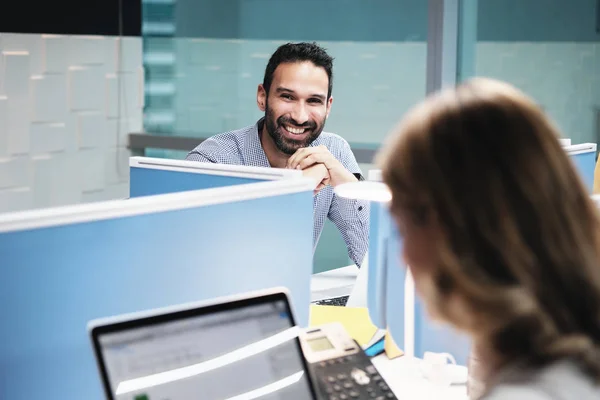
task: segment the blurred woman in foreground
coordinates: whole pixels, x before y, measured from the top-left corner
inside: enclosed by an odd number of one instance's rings
[[[540,109],[528,98],[511,86],[489,79],[475,79],[430,97],[406,116],[379,156],[384,181],[392,191],[391,211],[403,237],[403,256],[414,278],[417,291],[424,301],[431,316],[447,322],[470,335],[480,366],[472,373],[480,375],[485,384],[483,399],[517,399],[600,400],[600,225],[596,209],[558,139],[558,133]]]

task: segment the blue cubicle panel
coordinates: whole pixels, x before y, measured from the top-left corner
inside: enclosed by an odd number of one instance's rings
[[[583,182],[588,189],[589,193],[593,193],[593,187],[596,158],[596,143],[585,143],[578,145],[566,146],[565,148],[578,171]]]
[[[459,365],[466,365],[470,348],[470,341],[467,336],[460,334],[447,325],[435,322],[429,317],[426,309],[419,297],[415,295],[414,284],[411,291],[406,289],[407,267],[403,262],[401,257],[402,251],[402,240],[396,228],[392,225],[387,257],[389,265],[387,273],[386,292],[387,303],[386,316],[387,326],[396,343],[404,347],[404,351],[422,359],[426,351],[440,353],[445,352],[453,355]],[[407,307],[413,308],[410,311]]]
[[[422,358],[425,352],[434,352],[439,353],[444,352],[452,354],[458,364],[466,367],[471,347],[471,342],[468,336],[458,332],[447,324],[432,320],[428,315],[426,308],[422,300],[416,295],[415,300],[414,329],[414,356]],[[393,334],[394,338],[397,336]]]
[[[132,167],[130,170],[130,198],[136,197],[195,190],[259,182],[262,180],[248,178],[231,176],[190,173],[189,172]]]
[[[380,328],[388,328],[396,343],[410,354],[414,352],[415,357],[422,357],[426,351],[451,353],[459,364],[466,365],[470,346],[468,339],[455,331],[447,325],[441,325],[431,320],[418,297],[414,295],[414,289],[407,294],[406,285],[407,268],[402,262],[402,240],[390,214],[386,203],[372,202],[370,206],[369,265],[368,282],[368,306],[370,316],[374,324]],[[369,171],[369,180],[380,180],[380,174],[375,171]],[[407,317],[412,323],[412,327],[406,325]],[[406,347],[411,345],[412,349]]]
[[[203,189],[260,182],[265,181],[297,178],[302,176],[301,171],[262,167],[217,164],[180,160],[176,160],[142,157],[130,157],[130,198],[136,197]]]
[[[308,325],[313,246],[313,182],[302,179],[230,187],[36,211],[0,216],[0,252],[2,259],[0,276],[0,398],[13,400],[46,399],[102,399],[103,394],[86,328],[88,321],[98,318],[167,306],[278,286],[289,287],[299,325]]]
[[[405,284],[407,272],[406,266],[402,264],[402,241],[394,223],[388,219],[389,223],[389,232],[387,250],[385,256],[387,267],[385,287],[386,299],[385,313],[386,325],[393,337],[395,342],[399,346],[406,352],[410,343],[408,339],[410,335],[409,329],[405,329],[406,323],[408,298]]]
[[[382,329],[387,328],[386,313],[387,296],[386,295],[388,274],[387,264],[389,248],[388,247],[390,243],[389,238],[391,231],[391,220],[387,208],[384,204],[377,202],[370,202],[369,228],[368,281],[367,302],[370,317],[374,325]]]

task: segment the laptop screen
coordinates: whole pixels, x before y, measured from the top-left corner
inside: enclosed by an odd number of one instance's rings
[[[156,318],[134,321],[98,328],[93,335],[106,390],[113,399],[143,400],[224,399],[313,399],[313,392],[306,370],[297,336],[300,329],[294,325],[286,298],[282,295],[265,302],[255,302],[248,304],[240,302],[160,316]]]

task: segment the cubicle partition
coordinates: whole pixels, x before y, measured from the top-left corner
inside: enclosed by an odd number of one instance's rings
[[[130,157],[130,198],[137,197],[227,186],[267,181],[298,178],[302,176],[302,172],[298,170],[208,163],[193,161],[177,160],[143,157]]]
[[[583,182],[591,194],[593,191],[594,174],[595,168],[597,143],[583,143],[574,145],[570,144],[563,146],[565,150],[570,157],[575,166],[578,171]]]
[[[377,326],[382,329],[386,328],[387,283],[388,277],[388,270],[387,266],[391,233],[393,226],[386,204],[376,201],[371,201],[369,211],[369,245],[368,262],[369,266],[368,275],[368,284],[367,303],[371,320]],[[369,170],[368,175],[368,181],[381,182],[381,171],[377,170]]]
[[[402,263],[401,256],[402,239],[399,235],[388,211],[387,204],[380,202],[371,202],[370,226],[368,286],[368,303],[370,316],[374,324],[381,328],[388,328],[394,339],[404,350],[407,355],[422,357],[425,351],[452,353],[459,364],[466,365],[470,348],[470,342],[468,338],[450,327],[431,320],[423,303],[415,294],[414,285],[410,273]],[[568,141],[563,147],[572,160],[588,190],[592,193],[595,164],[596,143],[588,143],[572,145]],[[369,181],[381,181],[381,171],[372,169],[369,173]]]
[[[9,214],[0,216],[0,253],[3,259],[0,274],[0,398],[13,400],[46,399],[102,399],[102,391],[85,325],[92,319],[279,286],[288,287],[291,293],[298,323],[303,326],[308,325],[313,239],[313,180],[301,178],[139,198]]]
[[[382,329],[387,328],[396,342],[408,356],[422,357],[425,351],[450,352],[459,364],[466,365],[470,346],[466,337],[453,330],[451,327],[434,322],[428,317],[427,312],[422,303],[415,295],[414,283],[408,269],[401,263],[402,239],[390,215],[387,202],[373,201],[370,206],[369,269],[368,274],[368,304],[370,317],[375,325]],[[367,178],[371,181],[381,181],[381,170],[370,170]]]

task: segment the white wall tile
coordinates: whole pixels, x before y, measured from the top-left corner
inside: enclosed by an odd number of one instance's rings
[[[19,211],[25,209],[29,209],[33,207],[33,195],[31,190],[28,186],[24,188],[8,189],[0,190],[0,213]]]
[[[137,72],[140,67],[141,66],[137,60],[141,60],[143,56],[142,42],[136,38],[129,37],[125,37],[117,40],[117,47],[120,39],[121,43],[121,47],[120,66],[116,71],[123,72]]]
[[[3,157],[9,154],[8,143],[8,105],[7,96],[0,96],[0,157]]]
[[[127,147],[128,143],[128,135],[131,133],[141,133],[143,130],[143,125],[141,120],[135,119],[123,119],[125,118],[119,120],[111,119],[107,121],[108,127],[107,131],[112,133],[106,136],[106,141],[109,148],[114,147]]]
[[[116,38],[75,37],[55,35],[24,35],[0,34],[0,212],[78,203],[94,196],[103,200],[126,197],[128,193],[128,160],[130,153],[125,147],[127,131],[141,130],[142,112],[140,96],[141,42],[140,38],[128,38],[122,61],[123,69],[131,69],[130,79],[123,79],[122,114],[128,118],[121,120],[107,118],[107,98],[106,75],[115,75],[118,71],[116,57],[110,57],[110,43],[115,43]],[[115,89],[113,94],[115,105],[120,95]]]
[[[139,109],[143,107],[142,81],[139,72],[129,73],[110,74],[106,75],[105,79],[106,101],[105,99],[106,115],[110,118],[123,118],[128,119],[132,118]],[[122,95],[119,98],[119,88]]]
[[[29,150],[29,134],[30,112],[29,95],[30,57],[28,52],[24,51],[3,51],[4,67],[4,91],[8,98],[8,127],[7,131],[8,139],[8,150],[9,154],[26,154]]]
[[[103,105],[103,79],[104,75],[101,68],[94,66],[87,66],[83,67],[77,66],[70,66],[68,73],[68,82],[69,106],[72,111],[93,110],[101,109]]]
[[[112,185],[108,185],[105,189],[105,195],[107,196],[106,200],[113,199],[125,199],[129,198],[129,182],[121,183]]]
[[[65,146],[64,151],[70,153],[74,153],[78,151],[80,147],[79,148],[78,125],[78,121],[77,117],[78,113],[68,112],[65,119],[65,127],[64,142]]]
[[[2,54],[3,54],[3,35],[6,35],[1,33],[0,34],[0,96],[4,96],[5,95],[4,86],[5,77],[4,70],[4,58]]]
[[[119,104],[118,100],[119,86],[117,74],[106,74],[104,81],[104,87],[105,99],[104,103],[106,116],[108,118],[117,118],[119,114]]]
[[[108,142],[108,137],[116,135],[111,135],[112,131],[107,130],[108,124],[104,114],[99,112],[90,112],[88,113],[82,113],[77,116],[77,132],[79,147],[83,149],[100,147],[104,148]]]
[[[105,153],[105,174],[106,184],[110,185],[122,183],[129,181],[129,158],[131,155],[129,150],[124,148],[115,148],[111,149],[107,149]]]
[[[80,203],[82,182],[81,177],[81,166],[78,162],[78,154],[73,154],[62,153],[54,155],[49,155],[42,157],[33,157],[33,207],[51,207],[60,205],[75,204]]]
[[[117,63],[119,55],[119,51],[118,44],[119,38],[111,37],[106,37],[104,43],[104,50],[103,65],[105,74],[108,73],[113,73],[117,72]]]
[[[31,74],[38,75],[43,73],[44,66],[42,50],[42,36],[35,34],[16,34],[8,33],[3,35],[2,50],[10,52],[26,52],[30,55],[30,59],[28,69]]]
[[[102,190],[91,191],[82,193],[82,201],[87,203],[92,202],[97,202],[118,199],[127,199],[129,196],[129,183],[119,183],[121,184],[109,185]]]
[[[31,154],[33,155],[43,153],[61,152],[65,150],[65,123],[39,123],[30,125],[31,145]]]
[[[81,167],[82,191],[87,191],[102,190],[105,186],[105,169],[104,164],[106,161],[104,149],[86,149],[79,152],[79,160],[78,165]]]
[[[59,35],[42,35],[42,41],[43,73],[66,73],[68,65],[68,42],[69,38],[67,36]]]
[[[117,74],[120,79],[121,91],[120,101],[121,105],[121,118],[129,119],[133,116],[132,112],[142,107],[141,95],[142,91],[140,85],[140,80],[138,72],[130,72]]]
[[[50,75],[32,76],[30,80],[31,90],[32,111],[31,122],[60,122],[64,123],[67,115],[67,93],[66,76],[63,74],[57,74],[55,75]]]
[[[106,47],[105,38],[98,36],[71,36],[69,42],[69,62],[71,66],[94,65],[101,65],[104,63],[105,49]]]
[[[0,159],[0,189],[20,187],[28,187],[30,183],[30,166],[28,157],[22,156]]]

